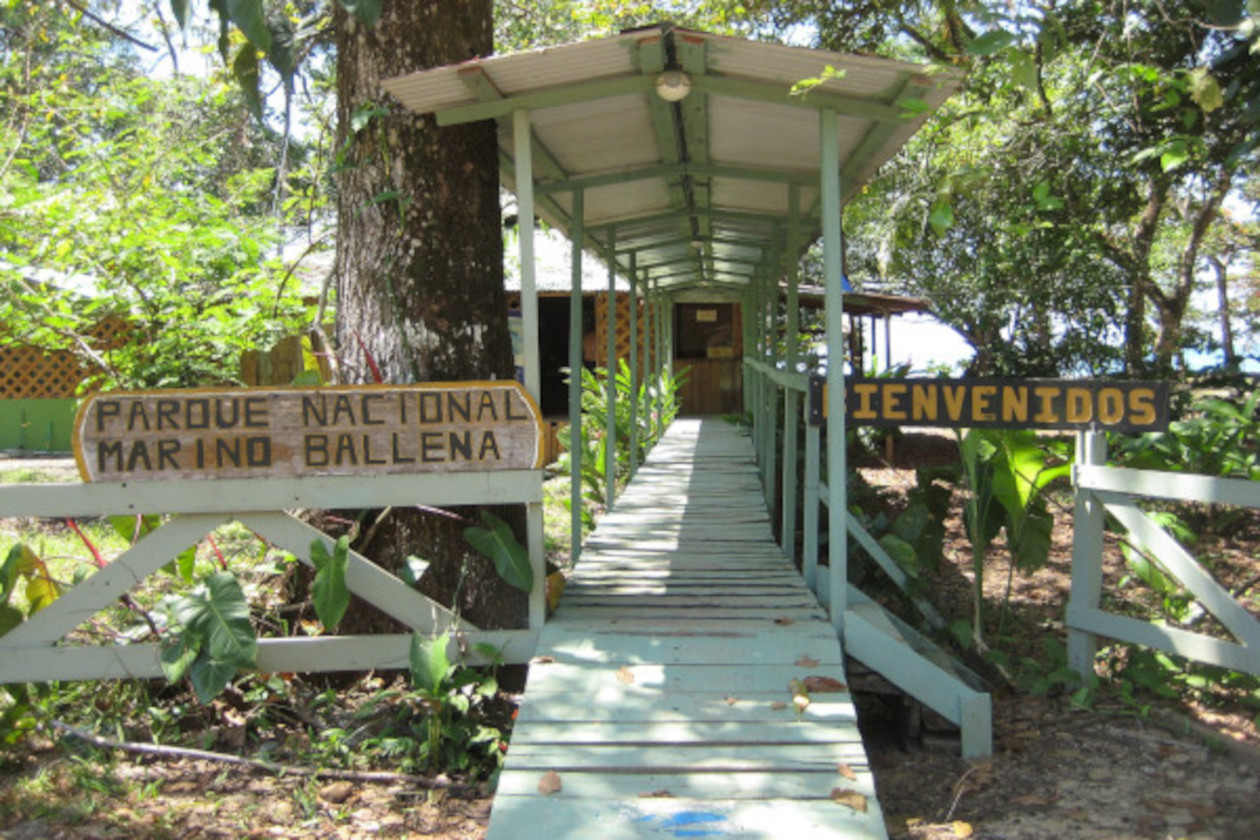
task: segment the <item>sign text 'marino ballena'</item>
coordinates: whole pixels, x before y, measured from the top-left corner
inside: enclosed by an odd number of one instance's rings
[[[541,424],[538,409],[520,384],[508,381],[385,386],[231,390],[201,390],[105,393],[92,396],[81,409],[76,425],[76,456],[84,479],[94,481],[177,478],[281,477],[538,468],[541,452]]]

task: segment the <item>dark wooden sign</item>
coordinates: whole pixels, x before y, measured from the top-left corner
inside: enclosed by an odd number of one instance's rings
[[[1165,430],[1168,425],[1168,382],[992,379],[846,378],[845,419],[847,425],[884,427],[917,426],[975,428],[1023,428],[1068,430],[1089,429],[1136,432]],[[811,377],[810,424],[819,425],[825,422],[825,377]]]
[[[76,422],[74,442],[76,459],[84,481],[243,478],[535,469],[542,463],[541,415],[534,401],[518,382],[504,381],[277,389],[185,390],[104,393],[91,396],[81,407]]]

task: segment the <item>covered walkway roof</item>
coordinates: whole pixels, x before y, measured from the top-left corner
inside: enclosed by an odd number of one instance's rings
[[[639,278],[664,291],[741,286],[765,274],[770,259],[793,258],[820,233],[822,216],[820,113],[834,113],[842,200],[853,196],[959,85],[957,73],[929,74],[923,65],[717,36],[663,24],[593,41],[469,61],[388,80],[383,85],[412,111],[434,114],[440,126],[497,119],[503,179],[521,197],[516,175],[523,147],[515,138],[514,115],[527,114],[533,205],[538,215],[564,231],[578,234],[586,248],[605,257],[613,254],[623,270],[633,265]],[[819,80],[806,91],[793,91],[798,82]],[[582,219],[574,220],[574,207],[583,204]]]

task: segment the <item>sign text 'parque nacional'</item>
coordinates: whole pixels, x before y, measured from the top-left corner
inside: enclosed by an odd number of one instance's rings
[[[846,378],[845,415],[846,425],[883,427],[914,426],[969,428],[1022,428],[1056,430],[1099,430],[1140,432],[1165,430],[1168,425],[1168,386],[1166,382],[988,379]],[[825,422],[825,377],[811,377],[810,423],[817,426]]]
[[[82,477],[88,481],[245,478],[537,469],[542,459],[541,416],[535,403],[517,382],[503,381],[278,389],[184,390],[103,393],[92,396],[82,405],[76,423],[75,452]]]

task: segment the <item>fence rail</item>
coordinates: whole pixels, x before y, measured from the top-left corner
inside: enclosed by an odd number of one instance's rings
[[[1137,500],[1143,498],[1260,508],[1260,483],[1245,480],[1106,466],[1106,442],[1102,433],[1081,432],[1077,440],[1077,462],[1072,475],[1076,490],[1072,585],[1067,612],[1068,666],[1082,675],[1092,675],[1099,635],[1145,646],[1205,663],[1260,676],[1260,623],[1235,596],[1218,583],[1191,554],[1138,507]],[[1129,539],[1167,575],[1191,592],[1200,604],[1235,638],[1231,641],[1188,630],[1110,613],[1101,608],[1103,589],[1102,551],[1103,535],[1108,517],[1125,529]]]
[[[236,521],[311,567],[311,545],[318,540],[331,553],[335,540],[285,511],[320,508],[366,508],[422,504],[435,506],[524,503],[527,507],[527,546],[535,580],[529,598],[529,628],[484,632],[357,553],[351,551],[345,582],[351,592],[406,626],[425,633],[453,632],[451,655],[466,653],[469,663],[478,662],[473,646],[484,642],[501,651],[504,662],[520,665],[531,658],[545,615],[542,525],[542,473],[533,469],[484,473],[331,477],[287,479],[196,480],[0,487],[0,517],[39,517],[60,518],[143,513],[169,515],[167,520],[109,563],[0,638],[0,680],[8,682],[161,677],[159,644],[82,645],[69,643],[73,631],[135,589],[188,547],[221,525]],[[314,672],[407,667],[409,636],[405,634],[259,639],[257,669],[261,671]]]

